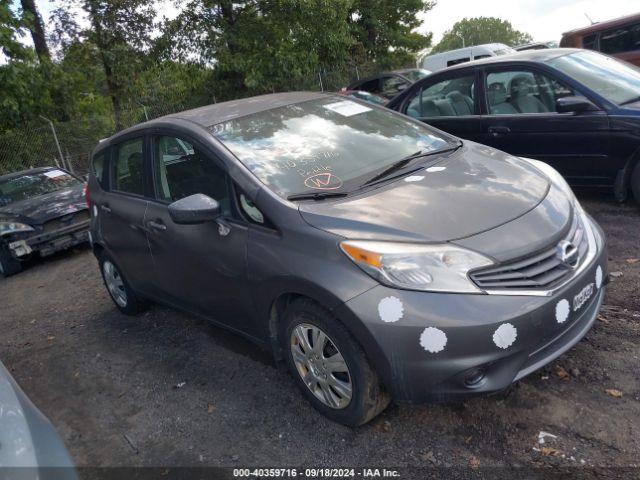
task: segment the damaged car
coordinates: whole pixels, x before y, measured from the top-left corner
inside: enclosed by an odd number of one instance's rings
[[[42,167],[0,176],[0,274],[7,277],[20,272],[24,261],[34,256],[44,257],[79,244],[88,241],[89,215],[84,192],[86,184],[82,180],[64,169],[53,167]]]
[[[606,239],[601,229],[584,210],[561,175],[546,163],[517,157],[448,134],[385,108],[331,94],[295,92],[256,97],[213,105],[152,120],[119,133],[100,143],[94,152],[89,184],[92,244],[106,288],[120,312],[134,316],[152,300],[174,306],[229,328],[268,348],[286,364],[299,387],[316,409],[335,421],[354,427],[370,421],[393,400],[399,403],[440,402],[499,392],[557,358],[578,342],[592,327],[603,300],[607,275]]]

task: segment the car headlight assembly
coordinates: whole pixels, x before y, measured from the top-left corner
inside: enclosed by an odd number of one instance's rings
[[[34,231],[34,228],[28,225],[22,223],[16,222],[0,222],[0,236],[2,236],[14,233],[23,232]]]
[[[413,290],[437,292],[462,293],[484,293],[468,278],[468,272],[474,269],[491,265],[493,261],[479,253],[449,244],[427,245],[369,241],[343,241],[340,245],[343,252],[357,265],[374,278],[390,287]]]

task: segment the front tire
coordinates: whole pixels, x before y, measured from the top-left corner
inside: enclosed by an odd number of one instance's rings
[[[22,270],[22,264],[19,259],[14,258],[6,245],[0,245],[0,276],[4,277],[8,277],[18,273]]]
[[[122,275],[121,271],[110,256],[103,252],[99,259],[100,268],[104,283],[111,298],[118,309],[123,313],[127,315],[134,316],[138,314],[146,308],[146,303],[133,291],[125,277]]]
[[[332,420],[347,426],[354,427],[367,423],[385,409],[389,405],[390,397],[383,389],[377,374],[371,367],[361,347],[343,325],[326,310],[316,303],[307,299],[297,299],[290,304],[284,313],[284,326],[281,336],[288,366],[302,392],[318,411]]]

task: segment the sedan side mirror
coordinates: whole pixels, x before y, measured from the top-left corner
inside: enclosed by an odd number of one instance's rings
[[[171,203],[168,207],[169,214],[172,220],[177,224],[194,224],[205,223],[211,221],[215,221],[220,215],[220,206],[218,202],[204,194],[198,193],[181,199]]]
[[[582,112],[598,110],[598,109],[592,102],[585,98],[580,96],[569,96],[565,97],[559,98],[556,101],[556,111],[559,113],[580,113]]]

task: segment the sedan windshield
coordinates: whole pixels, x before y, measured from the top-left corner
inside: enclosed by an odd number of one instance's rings
[[[351,188],[360,186],[374,175],[402,159],[419,151],[427,154],[458,146],[457,139],[431,130],[422,124],[412,122],[393,112],[380,108],[367,106],[343,97],[328,96],[323,98],[271,109],[211,126],[210,131],[255,175],[279,195],[285,197],[298,193],[328,191],[347,191]]]
[[[640,96],[640,69],[632,65],[595,52],[583,51],[551,59],[548,63],[576,80],[616,105],[624,105],[638,100]]]
[[[48,170],[43,172],[29,173],[17,176],[12,176],[5,178],[0,178],[0,206],[5,206],[15,202],[25,200],[72,186],[80,184],[80,181],[71,175],[61,170]]]

